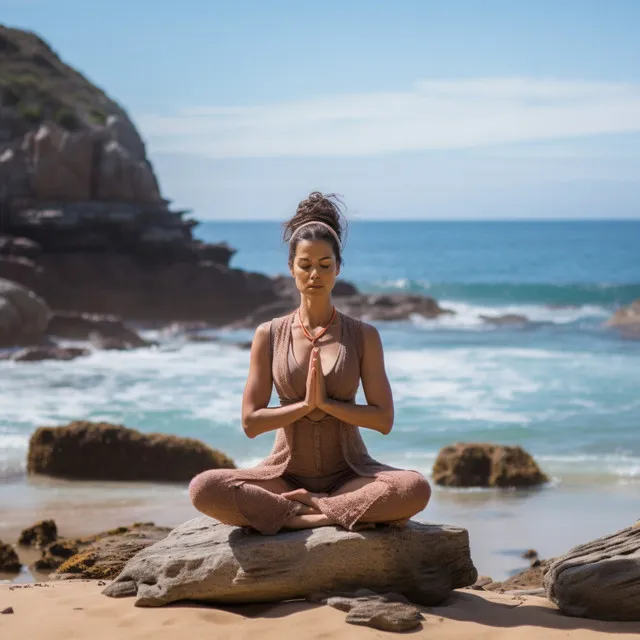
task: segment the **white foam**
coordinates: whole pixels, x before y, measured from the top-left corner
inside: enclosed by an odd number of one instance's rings
[[[480,316],[498,317],[504,315],[515,315],[524,316],[529,322],[542,323],[550,323],[560,325],[569,324],[585,319],[605,319],[612,313],[603,307],[592,305],[556,308],[543,305],[512,305],[490,306],[476,305],[453,300],[440,300],[439,305],[444,309],[453,310],[455,314],[445,314],[433,319],[427,319],[417,314],[411,318],[413,324],[424,329],[436,329],[440,328],[485,331],[492,331],[500,328],[500,325],[495,325],[482,319]]]
[[[385,289],[393,289],[405,291],[415,288],[422,290],[429,290],[431,286],[429,282],[421,280],[412,280],[408,278],[399,278],[395,279],[382,280],[376,283],[375,286]]]
[[[626,453],[611,453],[607,454],[541,455],[535,457],[542,463],[557,472],[579,474],[590,474],[602,476],[610,476],[625,480],[640,480],[640,457],[630,455]]]
[[[427,349],[416,351],[391,351],[386,355],[387,368],[391,379],[396,404],[406,407],[437,407],[446,414],[448,420],[470,420],[497,423],[528,424],[532,418],[521,411],[520,400],[536,393],[542,388],[536,373],[519,366],[517,360],[520,350],[513,354],[508,350],[458,348],[445,350]]]

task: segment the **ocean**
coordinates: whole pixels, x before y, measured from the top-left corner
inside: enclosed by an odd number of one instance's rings
[[[342,278],[356,284],[361,291],[417,293],[432,296],[456,315],[377,324],[385,349],[386,364],[394,395],[397,418],[389,437],[362,430],[371,454],[388,463],[429,473],[439,449],[458,440],[523,445],[553,480],[548,487],[528,492],[438,490],[420,520],[456,523],[469,529],[481,572],[503,577],[523,563],[515,558],[521,549],[533,546],[548,556],[640,518],[640,341],[629,340],[603,325],[616,309],[640,297],[640,221],[521,222],[352,222],[346,242]],[[76,419],[105,420],[144,430],[196,437],[232,456],[238,466],[254,464],[269,452],[274,437],[270,434],[249,441],[242,433],[239,417],[249,353],[223,343],[187,343],[164,338],[160,349],[125,352],[100,352],[72,362],[0,363],[0,530],[13,531],[28,514],[55,511],[70,520],[75,516],[123,518],[126,506],[146,509],[158,519],[171,521],[188,512],[185,488],[69,483],[29,479],[23,474],[29,435],[37,426],[63,424]],[[231,266],[272,275],[287,273],[287,255],[278,222],[207,222],[196,228],[196,235],[209,242],[226,241],[237,250]],[[488,324],[480,315],[523,314],[530,322],[516,326]],[[248,339],[251,331],[222,331],[223,340]]]

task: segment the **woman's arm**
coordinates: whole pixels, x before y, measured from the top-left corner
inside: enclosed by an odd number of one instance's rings
[[[361,370],[361,377],[367,405],[360,405],[328,399],[324,390],[324,381],[319,381],[318,408],[346,423],[375,430],[385,435],[391,431],[394,419],[394,409],[392,393],[385,370],[383,348],[377,328],[362,322],[363,332],[363,352]]]
[[[242,424],[244,432],[251,439],[263,433],[287,426],[307,415],[316,407],[315,403],[308,392],[306,399],[289,405],[269,408],[268,404],[271,396],[273,382],[271,367],[269,323],[264,323],[257,328],[252,343],[248,378],[245,386],[242,403]],[[310,368],[308,384],[312,381]]]

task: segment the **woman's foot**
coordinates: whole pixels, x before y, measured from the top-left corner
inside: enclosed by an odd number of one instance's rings
[[[324,514],[318,513],[319,514],[301,515],[295,515],[288,519],[284,525],[284,528],[291,529],[305,529],[335,525],[336,523]]]
[[[315,499],[327,497],[329,495],[325,493],[318,493],[310,492],[303,488],[298,489],[281,494],[281,496],[287,499],[304,504],[317,510],[314,501]]]

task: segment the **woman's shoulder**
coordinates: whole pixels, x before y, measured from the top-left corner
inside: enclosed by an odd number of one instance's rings
[[[255,332],[256,336],[267,337],[271,336],[276,333],[279,333],[291,319],[294,312],[292,312],[283,316],[276,317],[270,320],[263,322],[257,326]]]
[[[363,337],[368,336],[374,335],[374,336],[378,335],[378,331],[375,326],[359,318],[354,317],[341,312],[342,321],[354,328],[361,333]]]

